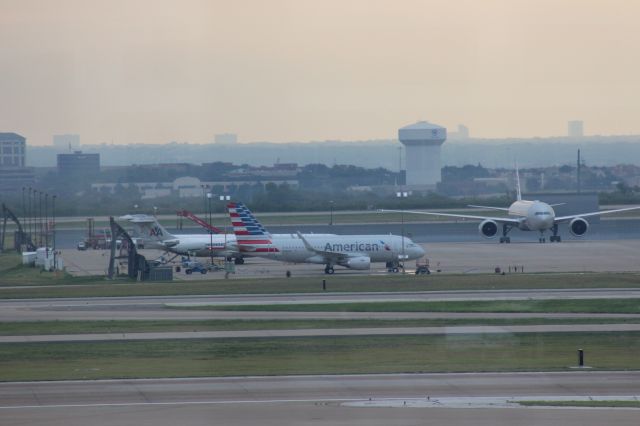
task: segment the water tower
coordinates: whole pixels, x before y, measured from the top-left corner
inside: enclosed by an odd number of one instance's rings
[[[435,187],[437,183],[441,181],[441,161],[440,154],[441,146],[446,139],[446,128],[426,121],[418,121],[420,122],[403,127],[398,130],[398,136],[399,140],[405,147],[406,184],[409,186]]]

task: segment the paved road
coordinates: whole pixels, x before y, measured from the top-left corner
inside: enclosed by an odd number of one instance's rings
[[[269,330],[199,331],[123,333],[107,333],[44,335],[12,336],[0,336],[0,343],[65,342],[131,341],[139,340],[199,339],[258,338],[352,336],[387,336],[410,335],[445,335],[468,334],[500,334],[533,333],[624,332],[640,332],[640,324],[567,324],[561,325],[482,326],[411,327],[357,328]]]
[[[536,398],[607,396],[640,395],[640,372],[597,372],[577,371],[569,373],[430,374],[212,378],[6,383],[0,384],[0,414],[3,426],[32,425],[150,425],[159,426],[180,424],[186,426],[212,424],[237,425],[287,425],[292,424],[337,425],[511,425],[516,424],[524,426],[548,424],[599,426],[604,424],[637,425],[639,411],[602,409],[578,410],[507,408],[470,409],[448,404],[452,397],[469,401],[479,397],[493,397],[506,400],[513,397]],[[348,406],[345,402],[380,400],[392,398],[425,400],[428,396],[438,408],[367,408]]]
[[[84,321],[107,320],[231,320],[235,319],[250,320],[336,320],[367,319],[387,320],[410,319],[507,319],[530,318],[561,319],[617,319],[622,320],[630,318],[639,319],[640,314],[568,314],[562,313],[556,314],[538,313],[527,314],[517,313],[450,313],[428,312],[284,312],[192,310],[184,310],[166,309],[161,306],[141,309],[129,306],[115,307],[81,309],[77,308],[61,309],[54,308],[50,309],[44,308],[33,309],[27,308],[4,308],[0,310],[0,322],[27,321],[60,321],[79,320]]]
[[[219,319],[242,318],[248,319],[291,318],[337,318],[342,319],[365,318],[433,318],[434,313],[346,313],[232,312],[198,311],[166,309],[166,306],[188,306],[278,304],[367,302],[384,301],[449,301],[472,300],[516,300],[628,298],[640,298],[640,289],[545,289],[541,290],[501,290],[406,292],[354,293],[334,293],[247,295],[157,296],[146,296],[86,298],[0,300],[0,321],[122,319]],[[481,314],[485,319],[492,314]],[[434,314],[442,317],[448,314]]]

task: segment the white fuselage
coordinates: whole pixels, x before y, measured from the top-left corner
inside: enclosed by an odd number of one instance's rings
[[[237,247],[235,235],[231,234],[215,234],[211,235],[207,234],[181,234],[177,235],[173,235],[171,239],[163,241],[145,238],[145,246],[149,248],[156,248],[183,255],[192,255],[200,257],[210,256],[213,252],[213,256],[230,256],[238,251]]]
[[[552,207],[548,204],[544,202],[539,201],[517,200],[508,208],[508,215],[520,219],[520,223],[517,227],[521,230],[536,231],[542,231],[551,229],[554,225],[555,213]]]
[[[413,260],[424,256],[425,252],[423,248],[409,239],[393,235],[335,235],[307,234],[303,236],[315,250],[325,252],[342,253],[356,256],[360,255],[369,257],[371,262],[396,262],[400,260]],[[286,262],[299,263],[312,263],[323,264],[327,263],[323,256],[309,250],[298,236],[294,234],[273,234],[272,239],[273,247],[278,250],[253,254],[249,251],[248,254]]]

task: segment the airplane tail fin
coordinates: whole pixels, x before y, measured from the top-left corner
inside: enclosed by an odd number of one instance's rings
[[[517,161],[515,166],[516,176],[516,182],[517,196],[517,200],[520,201],[522,200],[521,187],[520,181],[519,170],[517,163]]]
[[[227,205],[228,211],[232,224],[237,243],[240,251],[254,252],[259,253],[278,252],[272,241],[272,236],[260,223],[243,203],[237,202],[232,202]]]
[[[121,216],[119,219],[128,221],[133,224],[142,237],[151,240],[156,240],[160,242],[175,241],[176,237],[167,231],[158,221],[156,217],[150,215],[140,214],[136,214],[134,215],[129,215]]]

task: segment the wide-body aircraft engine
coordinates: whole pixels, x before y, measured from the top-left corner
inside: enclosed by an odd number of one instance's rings
[[[495,238],[498,232],[498,224],[492,220],[488,219],[481,222],[479,226],[479,231],[482,236],[489,239]]]
[[[572,219],[569,225],[569,229],[571,234],[576,237],[581,237],[585,235],[589,227],[589,223],[583,218],[578,217],[573,219]]]

